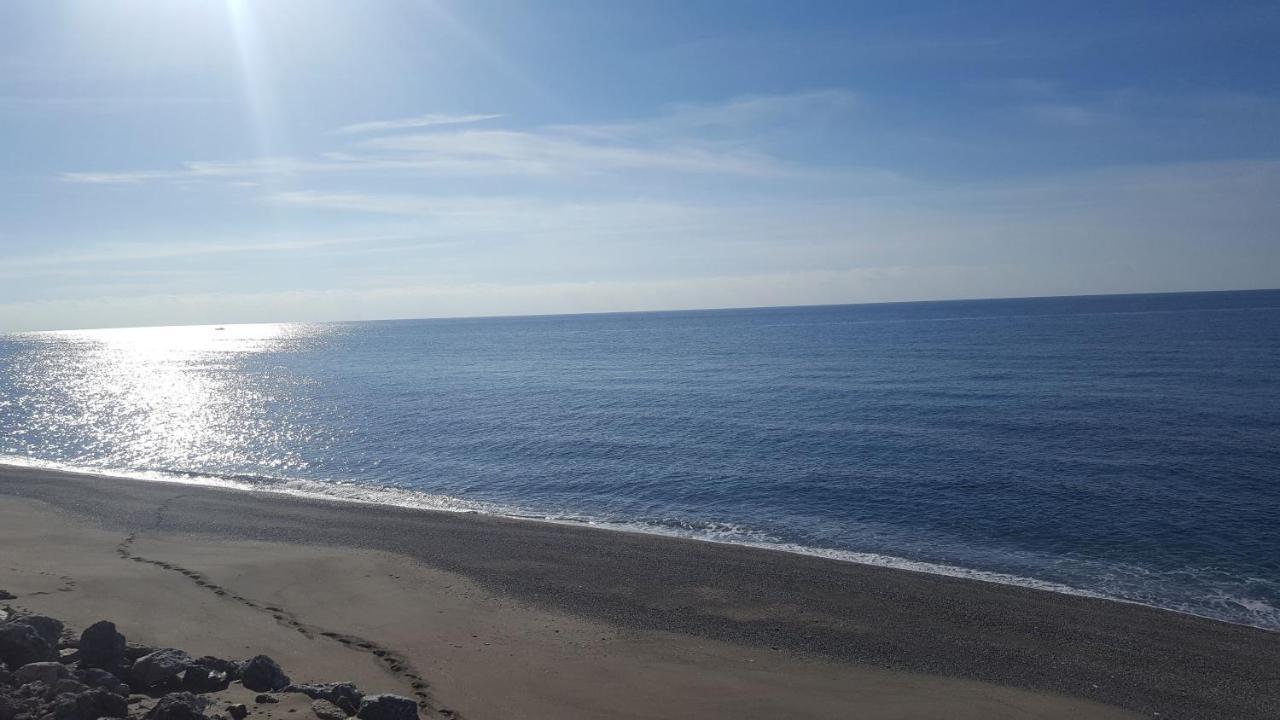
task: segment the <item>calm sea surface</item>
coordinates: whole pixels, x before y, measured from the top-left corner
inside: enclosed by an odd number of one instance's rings
[[[117,474],[580,522],[793,550],[1125,599],[1280,630],[1280,291],[1265,291],[520,318],[162,328],[0,335],[0,462],[77,468]]]

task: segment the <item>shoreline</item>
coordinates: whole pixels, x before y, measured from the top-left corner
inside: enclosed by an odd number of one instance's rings
[[[318,499],[0,466],[0,494],[9,502],[41,503],[104,530],[211,543],[267,543],[393,554],[435,571],[461,576],[491,597],[544,612],[613,628],[622,636],[661,634],[804,662],[958,680],[1071,697],[1166,717],[1268,717],[1280,712],[1280,689],[1267,668],[1280,651],[1280,634],[1140,605],[829,559],[783,551],[630,532],[600,533],[593,527]]]
[[[472,514],[518,521],[544,523],[573,527],[760,549],[861,565],[929,574],[1132,604],[1230,624],[1272,630],[1263,626],[1237,622],[1104,594],[1036,578],[906,558],[887,554],[806,546],[794,543],[722,540],[694,533],[668,532],[631,521],[614,522],[592,519],[563,518],[497,509],[483,509],[488,503],[434,495],[421,491],[351,483],[338,485],[296,478],[254,478],[261,481],[279,482],[284,488],[254,487],[249,481],[201,473],[126,472],[88,469],[39,461],[24,463],[0,458],[0,472],[10,469],[63,473],[113,480],[161,483],[328,502],[429,512]],[[340,495],[320,490],[310,491],[287,487],[291,482],[330,487],[357,486],[367,493],[385,495],[377,498]],[[460,503],[457,507],[394,500],[394,496],[409,497],[439,497]]]
[[[682,540],[778,552],[864,566],[920,573],[1132,605],[1209,621],[1279,633],[1280,629],[1254,623],[1233,620],[1108,594],[1032,577],[912,559],[886,554],[805,546],[794,543],[722,540],[697,534],[684,534],[648,528],[638,523],[558,518],[483,508],[489,504],[414,490],[352,484],[333,485],[299,478],[252,478],[264,482],[279,482],[283,487],[255,486],[246,479],[198,473],[127,472],[79,468],[46,461],[15,462],[16,458],[0,458],[0,473],[10,470],[31,470],[115,480],[197,487],[316,501],[427,512],[480,516]],[[292,483],[331,487],[360,487],[363,492],[383,495],[373,498],[286,487]],[[459,503],[455,508],[447,504],[415,503],[409,500],[395,502],[395,497],[441,498]]]

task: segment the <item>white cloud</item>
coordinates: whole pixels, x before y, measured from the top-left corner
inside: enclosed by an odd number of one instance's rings
[[[676,105],[656,117],[625,123],[560,125],[530,129],[440,130],[366,138],[314,157],[272,157],[227,161],[189,161],[174,169],[70,172],[61,177],[68,182],[99,184],[133,184],[153,182],[242,182],[266,177],[366,173],[403,173],[431,177],[562,177],[625,173],[709,174],[748,177],[777,177],[803,174],[801,170],[773,156],[754,134],[764,128],[788,127],[790,132],[799,132],[805,118],[821,118],[855,105],[854,95],[841,91],[820,91],[793,95],[738,98],[722,104]],[[353,124],[337,130],[339,135],[366,135],[383,131],[447,127],[503,117],[499,115],[452,115],[430,114],[409,118]]]
[[[444,125],[469,124],[504,117],[500,114],[480,114],[460,115],[438,114],[425,114],[412,117],[389,120],[364,122],[347,125],[334,131],[334,134],[345,135],[374,133],[416,128],[420,128]]]
[[[66,182],[93,184],[135,184],[158,181],[193,182],[215,180],[240,183],[246,178],[295,175],[322,169],[322,163],[304,161],[287,157],[267,157],[255,159],[238,161],[185,161],[180,169],[168,170],[86,172],[63,173],[62,178]]]
[[[761,176],[779,174],[784,170],[777,161],[761,153],[748,150],[728,150],[675,140],[656,146],[585,140],[551,130],[533,132],[507,131],[470,131],[420,134],[371,139],[360,144],[360,148],[388,154],[364,158],[376,163],[380,157],[416,164],[423,170],[433,169],[452,174],[509,176],[588,175],[618,171],[643,171]]]
[[[85,265],[125,264],[153,260],[163,260],[218,255],[248,255],[258,253],[313,251],[326,248],[359,245],[404,240],[404,236],[379,235],[329,238],[306,237],[290,238],[267,238],[254,242],[240,240],[228,242],[174,243],[142,243],[102,245],[90,251],[76,254],[59,253],[43,255],[15,256],[7,257],[0,275],[23,276],[35,269]]]

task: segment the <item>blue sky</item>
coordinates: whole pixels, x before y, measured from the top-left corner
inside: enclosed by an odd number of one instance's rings
[[[1275,3],[1105,3],[703,2],[200,0],[66,2],[19,0],[0,5],[0,330],[136,325],[606,311],[1280,286],[1280,6]]]

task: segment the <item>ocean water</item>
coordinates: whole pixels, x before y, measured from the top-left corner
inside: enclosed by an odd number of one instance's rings
[[[0,335],[0,462],[556,520],[748,544],[1122,599],[1280,630],[1280,291],[1260,291],[541,317],[129,329]]]

